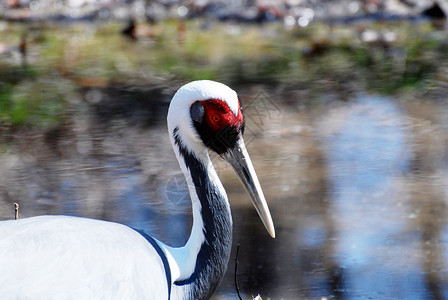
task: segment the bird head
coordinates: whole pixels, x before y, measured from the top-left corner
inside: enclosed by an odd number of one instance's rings
[[[243,140],[244,124],[244,119],[241,106],[236,92],[224,84],[207,80],[189,82],[178,90],[171,101],[168,114],[168,127],[171,138],[174,139],[175,135],[179,138],[183,146],[200,160],[204,161],[207,156],[207,149],[215,152],[229,164],[235,172],[246,189],[263,223],[271,236],[275,238],[275,231],[272,219],[261,187]]]

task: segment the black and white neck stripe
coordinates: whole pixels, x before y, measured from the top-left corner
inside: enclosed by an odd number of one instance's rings
[[[173,131],[174,141],[185,164],[190,173],[201,207],[200,215],[203,221],[203,227],[204,241],[201,246],[197,257],[194,272],[186,279],[174,282],[175,285],[180,286],[189,285],[190,289],[188,299],[209,299],[220,283],[226,270],[231,250],[232,238],[232,221],[226,197],[211,180],[207,170],[203,163],[192,153],[186,149],[181,140],[177,134],[178,128]]]

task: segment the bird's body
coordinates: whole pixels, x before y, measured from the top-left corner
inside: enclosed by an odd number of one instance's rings
[[[170,247],[144,233],[121,224],[76,217],[46,216],[0,222],[0,299],[183,299],[208,299],[219,285],[226,269],[230,254],[232,237],[232,220],[227,196],[208,155],[208,149],[216,152],[228,162],[240,177],[270,234],[275,235],[269,211],[242,139],[243,119],[236,93],[225,85],[209,81],[198,81],[186,85],[177,92],[171,103],[168,115],[168,129],[176,156],[185,175],[192,203],[193,223],[190,236],[185,246],[178,248]]]
[[[110,222],[75,217],[53,216],[42,216],[31,218],[0,222],[0,255],[1,259],[0,286],[0,299],[157,299],[151,296],[155,286],[167,286],[165,277],[150,275],[164,273],[163,263],[153,246],[138,232],[124,225]],[[167,295],[160,295],[161,299],[168,299]]]

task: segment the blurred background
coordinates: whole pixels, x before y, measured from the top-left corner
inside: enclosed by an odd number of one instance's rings
[[[240,244],[238,272],[239,287],[245,299],[258,294],[267,299],[448,299],[448,117],[448,1],[396,0],[173,1],[167,0],[2,0],[0,4],[0,219],[14,219],[14,202],[20,203],[20,217],[48,214],[74,215],[120,222],[144,230],[170,245],[180,246],[188,239],[191,222],[189,195],[166,133],[166,113],[172,95],[184,83],[198,79],[223,81],[237,91],[245,109],[247,145],[270,206],[277,232],[276,240],[269,237],[236,176],[215,156],[214,162],[228,192],[234,219],[234,248],[226,277],[213,299],[237,299],[233,281],[236,244]]]

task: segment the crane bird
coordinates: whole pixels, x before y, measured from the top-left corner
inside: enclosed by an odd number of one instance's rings
[[[171,247],[140,231],[121,224],[78,217],[60,216],[41,216],[0,222],[0,299],[208,299],[220,284],[227,266],[231,249],[232,235],[232,221],[228,198],[209,157],[208,150],[214,151],[228,163],[240,178],[271,237],[276,237],[273,223],[261,188],[243,140],[244,122],[241,108],[236,92],[227,86],[217,82],[202,80],[186,84],[178,90],[171,101],[167,117],[169,134],[175,153],[188,184],[192,207],[193,223],[189,239],[183,247]]]

